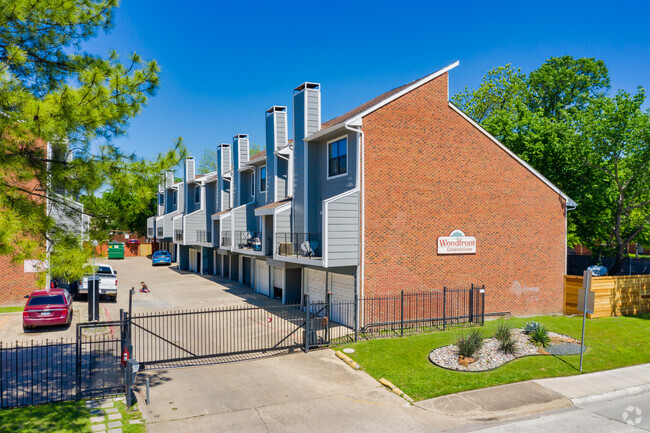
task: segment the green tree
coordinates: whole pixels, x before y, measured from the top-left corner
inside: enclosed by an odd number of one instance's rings
[[[618,105],[617,98],[625,98],[620,94],[609,100],[606,95],[610,87],[609,73],[604,62],[591,58],[575,59],[569,56],[551,58],[527,76],[509,65],[488,71],[478,89],[462,91],[453,98],[454,103],[476,120],[489,132],[559,187],[580,205],[568,215],[569,243],[582,243],[597,252],[618,253],[624,246],[618,245],[616,232],[629,234],[620,238],[625,245],[636,237],[629,237],[637,231],[624,228],[627,219],[622,217],[619,224],[611,224],[610,212],[616,213],[616,203],[612,199],[612,188],[617,183],[611,178],[607,178],[602,170],[595,167],[591,158],[595,154],[596,138],[590,134],[612,119],[598,120],[597,114],[605,114],[602,104]],[[620,107],[620,115],[628,116],[627,120],[635,124],[643,123],[644,114],[635,112],[628,103]],[[625,137],[626,143],[634,136],[636,141],[643,140],[640,128],[636,129]],[[632,208],[635,214],[648,213],[644,206]],[[634,177],[633,182],[647,183],[647,177]],[[637,101],[644,99],[641,94],[626,99]],[[618,259],[610,271],[616,273],[620,264]],[[624,125],[620,122],[608,125],[615,129]],[[647,236],[642,227],[635,236]],[[621,158],[630,158],[632,154],[622,153]],[[614,146],[612,138],[607,145]]]
[[[213,149],[209,148],[203,151],[200,161],[198,169],[198,174],[206,174],[212,172],[217,171],[218,167],[218,159],[217,151]]]
[[[89,54],[82,49],[83,42],[111,28],[117,0],[97,0],[45,2],[14,0],[0,4],[0,138],[0,254],[9,255],[16,260],[46,254],[39,246],[47,239],[57,255],[50,263],[53,276],[79,274],[87,259],[89,249],[82,249],[76,238],[77,249],[73,252],[71,235],[54,230],[54,223],[46,211],[46,203],[57,202],[72,213],[79,212],[62,197],[96,196],[105,187],[126,189],[132,180],[128,173],[143,162],[131,155],[125,155],[113,142],[114,138],[125,133],[129,120],[138,114],[158,87],[158,67],[155,61],[144,62],[135,52],[123,63],[114,51],[105,56]],[[176,146],[150,163],[151,167],[170,167],[176,164],[184,148]],[[116,215],[92,214],[96,211],[90,203],[86,210],[97,218],[110,219]],[[55,151],[49,155],[42,142],[50,143]]]

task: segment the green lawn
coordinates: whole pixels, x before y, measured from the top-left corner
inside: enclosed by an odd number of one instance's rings
[[[24,307],[22,306],[9,306],[7,307],[0,307],[0,313],[7,313],[16,312],[20,312],[22,311]]]
[[[43,405],[6,410],[0,410],[0,433],[19,432],[23,433],[40,432],[55,432],[68,433],[91,432],[90,414],[83,401],[77,401],[47,404]],[[117,402],[116,406],[122,415],[123,425],[122,429],[123,433],[146,433],[146,428],[144,424],[129,424],[130,420],[142,419],[141,413],[137,410],[127,411],[124,403]]]
[[[86,432],[90,431],[89,411],[85,408],[83,400],[71,402],[55,403],[9,410],[0,410],[0,432],[19,432],[23,433],[32,432]]]
[[[339,348],[352,347],[356,351],[349,356],[359,363],[366,372],[377,379],[384,377],[417,401],[457,392],[539,378],[563,376],[578,374],[579,356],[537,356],[520,358],[489,372],[479,373],[450,371],[434,366],[428,359],[429,352],[438,347],[454,343],[461,329],[400,338],[380,339],[348,344]],[[584,356],[583,372],[591,372],[650,362],[650,314],[636,316],[593,319],[587,321],[585,341],[588,349]],[[542,316],[524,319],[511,318],[514,326],[519,327],[531,320],[543,323],[549,330],[581,339],[582,317]],[[497,321],[489,321],[483,328],[486,338],[491,337],[496,329]]]

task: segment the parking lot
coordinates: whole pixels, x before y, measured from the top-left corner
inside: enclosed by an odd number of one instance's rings
[[[151,260],[145,257],[132,257],[121,260],[113,260],[101,259],[100,263],[108,263],[118,272],[118,295],[116,303],[102,298],[100,307],[103,320],[118,320],[120,309],[128,310],[129,291],[133,286],[136,290],[133,299],[133,313],[140,313],[165,310],[181,310],[200,309],[228,305],[252,304],[257,305],[267,305],[277,303],[264,296],[253,293],[252,289],[244,287],[236,283],[214,276],[201,276],[194,273],[176,271],[176,265],[151,267]],[[68,327],[37,328],[26,332],[22,330],[22,316],[20,312],[0,315],[0,341],[8,342],[53,339],[75,339],[76,325],[82,317],[87,314],[85,298],[74,300],[73,323]],[[145,282],[152,292],[143,294],[138,291],[141,281]]]

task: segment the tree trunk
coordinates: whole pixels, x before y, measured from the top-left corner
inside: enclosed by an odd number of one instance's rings
[[[623,264],[623,259],[624,253],[627,249],[625,244],[617,247],[616,252],[616,257],[614,263],[608,271],[608,276],[614,276],[618,274],[621,269]]]

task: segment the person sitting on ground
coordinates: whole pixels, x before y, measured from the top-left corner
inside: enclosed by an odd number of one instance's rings
[[[146,284],[142,281],[141,282],[141,287],[140,292],[147,293],[151,292],[150,291]]]

